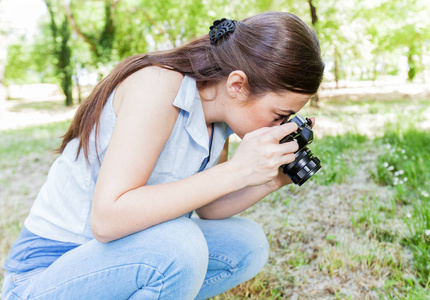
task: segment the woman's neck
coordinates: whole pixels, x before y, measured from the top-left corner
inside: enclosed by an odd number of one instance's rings
[[[225,83],[224,81],[214,86],[204,87],[198,88],[198,90],[202,103],[205,119],[207,126],[210,126],[211,123],[220,122],[224,122],[225,101],[228,96],[225,90]]]

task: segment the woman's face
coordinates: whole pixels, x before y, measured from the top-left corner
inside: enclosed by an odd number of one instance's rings
[[[241,138],[246,134],[257,129],[264,127],[270,127],[279,125],[285,119],[298,112],[310,99],[310,95],[287,91],[280,93],[269,93],[252,99],[248,99],[246,103],[232,103],[229,116],[227,123],[236,134]]]

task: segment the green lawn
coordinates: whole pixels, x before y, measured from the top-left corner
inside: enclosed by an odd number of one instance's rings
[[[428,110],[429,100],[413,101],[407,100],[378,101],[371,99],[360,102],[324,102],[320,109],[306,107],[301,114],[318,117],[315,129],[316,140],[309,147],[321,160],[324,168],[301,187],[287,186],[267,197],[242,214],[258,221],[266,231],[271,247],[271,256],[268,264],[256,278],[214,299],[321,299],[430,299],[429,281],[430,263],[430,131]],[[0,263],[3,264],[11,245],[17,236],[34,198],[56,156],[52,150],[59,146],[61,136],[67,128],[68,122],[52,124],[0,132]],[[232,156],[237,145],[232,141],[230,149]],[[0,282],[3,274],[0,270]]]

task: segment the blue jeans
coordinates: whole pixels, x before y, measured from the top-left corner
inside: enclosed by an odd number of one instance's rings
[[[269,248],[265,234],[259,225],[253,221],[237,217],[221,220],[202,220],[195,218],[180,217],[115,241],[105,244],[92,240],[66,253],[47,268],[42,268],[19,274],[6,271],[2,293],[2,300],[17,299],[156,299],[162,300],[169,299],[185,300],[190,299],[206,299],[226,291],[258,274],[267,261]]]

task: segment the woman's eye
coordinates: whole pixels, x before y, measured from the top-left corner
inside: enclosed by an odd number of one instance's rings
[[[285,119],[288,119],[289,117],[289,115],[283,115],[277,114],[276,122],[277,121]]]

